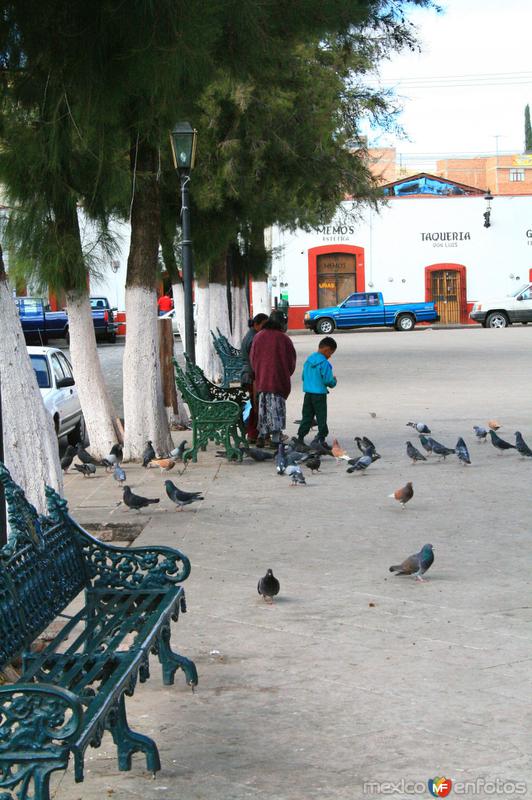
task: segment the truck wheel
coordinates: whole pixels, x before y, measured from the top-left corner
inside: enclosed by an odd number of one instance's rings
[[[504,328],[509,325],[509,321],[505,313],[500,311],[496,311],[490,313],[487,317],[486,322],[486,326],[490,328]]]
[[[81,416],[80,420],[76,426],[67,436],[67,440],[70,445],[75,445],[79,443],[85,446],[86,438],[86,428],[84,418],[85,417]]]
[[[326,335],[331,333],[335,330],[335,325],[333,320],[329,318],[324,318],[317,321],[315,332],[319,334],[324,334]]]
[[[401,331],[408,331],[412,330],[415,326],[415,319],[411,315],[407,314],[402,314],[397,317],[395,322],[395,326],[396,330]]]

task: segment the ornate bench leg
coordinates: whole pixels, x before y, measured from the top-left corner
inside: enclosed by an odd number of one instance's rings
[[[68,751],[63,759],[55,760],[48,760],[44,759],[38,764],[30,764],[26,763],[10,764],[0,763],[0,798],[17,798],[21,800],[50,800],[49,782],[52,772],[59,770],[66,770],[68,765]],[[8,789],[4,794],[3,789]]]
[[[185,675],[187,684],[193,687],[197,685],[198,681],[197,671],[194,662],[174,652],[170,646],[170,623],[161,628],[159,633],[156,647],[154,648],[157,655],[162,666],[164,685],[173,685],[176,670],[181,668]]]
[[[161,767],[158,750],[154,741],[148,737],[131,730],[127,721],[124,695],[122,695],[114,712],[109,719],[108,726],[118,751],[118,766],[120,771],[131,771],[132,755],[136,752],[143,752],[146,756],[147,769],[155,774]]]

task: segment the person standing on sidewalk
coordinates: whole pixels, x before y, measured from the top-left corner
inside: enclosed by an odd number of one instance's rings
[[[251,404],[252,405],[246,428],[248,443],[254,444],[258,436],[257,424],[258,420],[257,399],[254,378],[254,373],[250,363],[249,356],[253,340],[258,332],[263,328],[268,319],[267,315],[263,313],[258,313],[249,323],[249,329],[242,341],[241,346],[241,351],[243,362],[243,366],[241,374],[241,386],[249,392]]]
[[[158,301],[158,312],[160,316],[172,310],[174,306],[170,291],[160,297]]]
[[[304,398],[301,423],[295,440],[296,444],[304,444],[304,437],[308,434],[315,416],[318,426],[318,433],[317,440],[327,447],[326,438],[329,432],[327,424],[327,399],[328,389],[336,387],[337,381],[333,374],[332,366],[328,361],[337,349],[337,342],[331,337],[326,337],[320,341],[317,352],[310,355],[305,362],[303,369],[303,382]]]
[[[291,390],[291,377],[296,367],[296,352],[291,340],[286,334],[286,315],[274,310],[260,332],[254,337],[250,353],[250,361],[255,377],[255,384],[258,400],[258,433],[257,446],[264,446],[265,437],[270,436],[272,446],[276,448],[281,440],[282,432],[286,426],[286,402]]]

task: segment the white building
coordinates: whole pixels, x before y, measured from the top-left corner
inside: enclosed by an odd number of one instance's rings
[[[488,204],[483,191],[426,175],[400,180],[383,188],[389,196],[377,212],[367,207],[354,212],[352,201],[343,202],[331,223],[307,231],[285,232],[273,229],[272,290],[274,297],[287,292],[290,305],[289,328],[303,328],[303,315],[307,310],[337,304],[352,292],[373,289],[383,292],[385,302],[415,302],[435,300],[442,322],[468,322],[472,303],[482,297],[510,294],[532,278],[532,196],[495,196],[491,202],[490,227],[485,227]]]

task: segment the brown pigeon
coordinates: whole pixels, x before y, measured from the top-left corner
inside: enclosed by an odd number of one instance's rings
[[[155,466],[159,467],[161,472],[166,472],[170,471],[174,467],[176,463],[173,459],[167,458],[162,458],[160,459],[152,459],[149,463],[148,461],[147,467],[150,468]]]
[[[402,508],[404,509],[407,502],[413,498],[414,494],[413,486],[412,482],[408,482],[405,486],[396,490],[393,494],[389,495],[389,497],[394,499],[401,503]]]
[[[335,438],[332,445],[331,451],[332,455],[336,458],[338,464],[340,460],[349,460],[350,457],[344,449],[340,445],[337,439]]]

